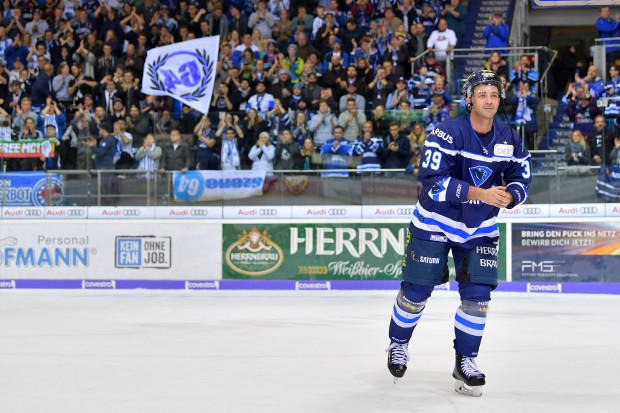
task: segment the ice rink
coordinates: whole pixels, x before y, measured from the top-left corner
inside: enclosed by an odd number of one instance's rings
[[[452,346],[454,312],[459,302],[455,292],[435,291],[414,335],[410,350],[412,357],[405,378],[395,385],[386,367],[387,327],[396,291],[357,292],[323,291],[138,291],[0,290],[0,413],[239,412],[430,412],[497,413],[574,412],[618,412],[620,400],[620,387],[616,381],[620,366],[620,296],[496,293],[493,297],[478,364],[488,377],[482,398],[472,398],[454,393],[451,373],[454,361]]]

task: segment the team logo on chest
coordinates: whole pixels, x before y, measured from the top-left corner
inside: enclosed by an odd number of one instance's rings
[[[477,166],[469,168],[470,174],[475,185],[475,186],[479,187],[492,175],[492,171],[489,167],[483,166]]]

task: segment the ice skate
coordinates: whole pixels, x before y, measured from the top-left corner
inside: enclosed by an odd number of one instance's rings
[[[408,351],[408,343],[402,344],[394,342],[391,342],[386,352],[388,352],[388,360],[387,365],[390,372],[394,377],[394,383],[398,383],[398,379],[403,377],[406,371],[407,367],[407,363],[410,358]]]
[[[453,377],[456,379],[455,388],[455,392],[462,394],[475,397],[480,397],[482,394],[482,386],[485,385],[485,374],[479,370],[473,357],[465,357],[457,353],[456,357],[456,361],[453,373]]]

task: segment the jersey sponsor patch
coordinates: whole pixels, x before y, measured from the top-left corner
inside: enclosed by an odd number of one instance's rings
[[[476,187],[480,187],[491,175],[492,171],[489,167],[485,166],[478,166],[469,168],[469,172]]]
[[[504,144],[495,144],[494,147],[494,155],[500,157],[512,157],[512,156],[514,152],[514,148],[512,145]]]

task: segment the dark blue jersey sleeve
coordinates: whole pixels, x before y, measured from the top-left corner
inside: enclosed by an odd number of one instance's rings
[[[456,140],[461,140],[460,135],[451,130],[449,122],[440,122],[432,131],[428,136],[422,150],[422,156],[419,169],[419,180],[423,186],[424,190],[434,202],[440,202],[452,201],[463,202],[467,200],[467,195],[470,184],[454,177],[455,158],[459,152],[458,148],[462,147],[462,143]]]

